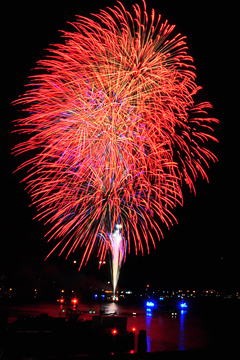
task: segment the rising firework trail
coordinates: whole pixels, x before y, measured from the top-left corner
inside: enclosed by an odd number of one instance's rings
[[[176,220],[173,211],[178,204],[183,205],[182,184],[186,184],[195,193],[194,183],[199,175],[208,180],[206,170],[210,161],[216,161],[216,156],[207,148],[209,141],[216,141],[211,126],[219,121],[208,116],[209,102],[195,104],[195,94],[201,89],[196,84],[193,60],[187,53],[186,38],[174,32],[175,27],[156,15],[154,9],[148,14],[144,0],[141,8],[135,4],[131,15],[120,2],[112,9],[102,10],[90,19],[78,15],[71,32],[63,31],[65,42],[52,46],[47,56],[38,62],[36,74],[32,76],[26,93],[15,102],[28,114],[17,121],[17,132],[28,134],[28,139],[15,146],[14,151],[17,155],[26,152],[34,154],[18,168],[29,168],[24,181],[38,212],[37,219],[44,219],[49,226],[48,239],[54,243],[51,253],[57,249],[68,256],[80,247],[84,248],[80,267],[87,262],[91,253],[97,249],[99,264],[103,262],[108,251],[111,255],[113,290],[115,294],[120,268],[132,248],[137,253],[149,252],[151,242],[155,248],[154,237],[160,239],[163,235],[159,223],[167,224],[168,229]]]

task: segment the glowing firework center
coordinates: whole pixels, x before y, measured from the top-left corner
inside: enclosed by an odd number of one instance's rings
[[[219,121],[209,117],[207,112],[211,105],[207,102],[195,104],[194,96],[200,89],[195,82],[193,60],[187,53],[185,37],[180,34],[172,35],[175,26],[169,25],[167,21],[161,22],[161,16],[156,16],[154,9],[149,16],[143,0],[143,12],[138,4],[133,6],[133,15],[128,12],[120,2],[113,8],[95,15],[94,20],[78,16],[73,25],[75,32],[62,32],[66,43],[53,45],[49,55],[37,63],[42,72],[32,76],[27,92],[15,102],[24,106],[27,116],[18,120],[18,132],[28,134],[29,139],[15,146],[14,154],[32,151],[35,155],[18,168],[28,167],[28,173],[24,180],[38,211],[37,217],[50,225],[50,230],[46,235],[54,244],[48,256],[57,249],[66,256],[80,248],[84,249],[79,269],[86,264],[93,249],[98,249],[99,264],[105,259],[107,252],[111,252],[113,292],[115,294],[121,265],[132,248],[137,253],[149,253],[150,243],[155,247],[154,233],[159,240],[163,235],[159,223],[165,223],[169,229],[176,220],[172,210],[179,204],[183,204],[182,184],[186,183],[195,194],[194,183],[199,175],[208,180],[206,172],[210,161],[216,161],[216,156],[206,148],[209,141],[217,141],[213,135],[212,124]]]
[[[118,281],[120,268],[125,256],[125,249],[121,233],[121,230],[122,226],[117,224],[113,233],[114,234],[109,234],[110,241],[111,245],[112,263],[112,277],[113,293],[113,297],[115,294]]]

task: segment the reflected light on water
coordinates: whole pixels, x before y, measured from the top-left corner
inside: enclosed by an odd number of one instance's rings
[[[179,336],[179,346],[180,350],[184,350],[186,349],[185,344],[185,318],[186,310],[181,310],[180,313],[180,319]]]
[[[150,352],[151,350],[151,335],[150,337],[151,331],[151,326],[152,314],[151,309],[148,309],[147,307],[146,316],[146,332],[147,348],[147,352]]]
[[[140,330],[146,330],[147,352],[187,350],[206,348],[208,345],[208,333],[202,316],[189,314],[186,309],[179,309],[176,316],[172,316],[171,313],[161,313],[158,308],[150,308],[143,306],[125,305],[114,302],[98,302],[94,301],[90,303],[79,301],[77,310],[84,312],[83,316],[85,320],[91,320],[93,316],[99,315],[101,309],[107,314],[115,314],[119,316],[127,316],[127,330],[131,332],[134,327],[136,332],[135,339],[135,352],[137,349],[138,336]],[[9,322],[13,322],[21,314],[35,316],[44,313],[54,317],[59,317],[60,306],[63,305],[59,302],[55,304],[49,303],[18,305],[14,305],[12,309],[8,308],[9,314]],[[65,313],[61,316],[66,316]]]
[[[106,311],[109,313],[117,313],[118,315],[119,311],[119,306],[114,302],[112,302],[107,305],[109,306],[106,306]]]

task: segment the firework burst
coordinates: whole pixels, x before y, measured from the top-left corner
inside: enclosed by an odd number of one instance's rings
[[[219,121],[208,117],[207,110],[211,106],[208,102],[195,104],[194,97],[200,88],[196,85],[193,60],[187,53],[185,38],[179,34],[173,35],[174,26],[161,21],[161,16],[156,16],[154,10],[148,15],[144,0],[142,12],[138,5],[133,6],[132,16],[120,3],[112,9],[102,11],[90,19],[78,15],[72,32],[63,32],[65,43],[52,46],[47,56],[38,63],[36,75],[32,76],[27,92],[14,103],[21,104],[27,116],[17,120],[17,132],[30,134],[28,140],[17,145],[14,150],[15,155],[33,150],[35,155],[18,168],[28,167],[28,174],[24,180],[38,211],[37,217],[52,225],[47,237],[55,243],[52,252],[58,248],[67,256],[80,247],[85,247],[80,267],[87,262],[92,251],[97,245],[100,264],[108,251],[112,254],[113,287],[115,292],[120,267],[132,246],[136,253],[149,251],[150,241],[155,247],[154,232],[160,240],[162,233],[157,218],[170,227],[176,220],[173,213],[174,206],[183,203],[182,184],[186,183],[191,191],[195,192],[194,183],[199,175],[207,180],[206,170],[210,161],[216,161],[216,156],[206,148],[209,140],[216,141],[212,129],[212,124]]]

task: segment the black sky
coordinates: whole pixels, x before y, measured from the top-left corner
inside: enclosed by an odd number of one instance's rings
[[[210,183],[199,180],[196,185],[197,193],[196,198],[186,190],[184,207],[175,209],[179,224],[164,233],[165,237],[152,252],[150,256],[140,257],[129,256],[121,274],[120,285],[129,287],[149,283],[156,284],[163,287],[199,287],[239,289],[238,213],[239,209],[238,185],[239,181],[237,156],[238,150],[236,137],[238,122],[237,99],[238,54],[236,38],[240,35],[234,19],[237,8],[233,1],[222,3],[204,0],[199,2],[179,1],[147,1],[148,10],[152,7],[171,23],[176,24],[178,31],[187,36],[190,55],[194,57],[198,85],[202,86],[202,99],[211,102],[213,106],[212,115],[220,120],[220,124],[216,129],[216,135],[221,143],[212,147],[219,159],[218,164],[212,164],[208,172]],[[2,10],[1,29],[1,151],[1,189],[0,274],[5,274],[12,278],[37,276],[43,272],[48,273],[50,268],[62,275],[67,271],[68,263],[56,262],[54,258],[43,262],[48,250],[42,224],[30,219],[36,214],[34,207],[29,208],[30,199],[20,182],[22,174],[12,174],[20,160],[10,155],[12,146],[18,141],[16,135],[11,135],[12,120],[17,117],[17,109],[12,107],[10,103],[23,93],[27,79],[36,63],[45,54],[44,50],[49,44],[61,41],[59,30],[69,29],[66,21],[74,21],[76,14],[87,16],[101,8],[114,5],[115,1],[84,2],[78,1],[57,2],[52,1],[29,4],[23,1],[16,5],[8,2]],[[94,261],[82,272],[88,274],[96,271]],[[109,277],[107,269],[96,275]],[[122,1],[130,11],[131,2]]]

